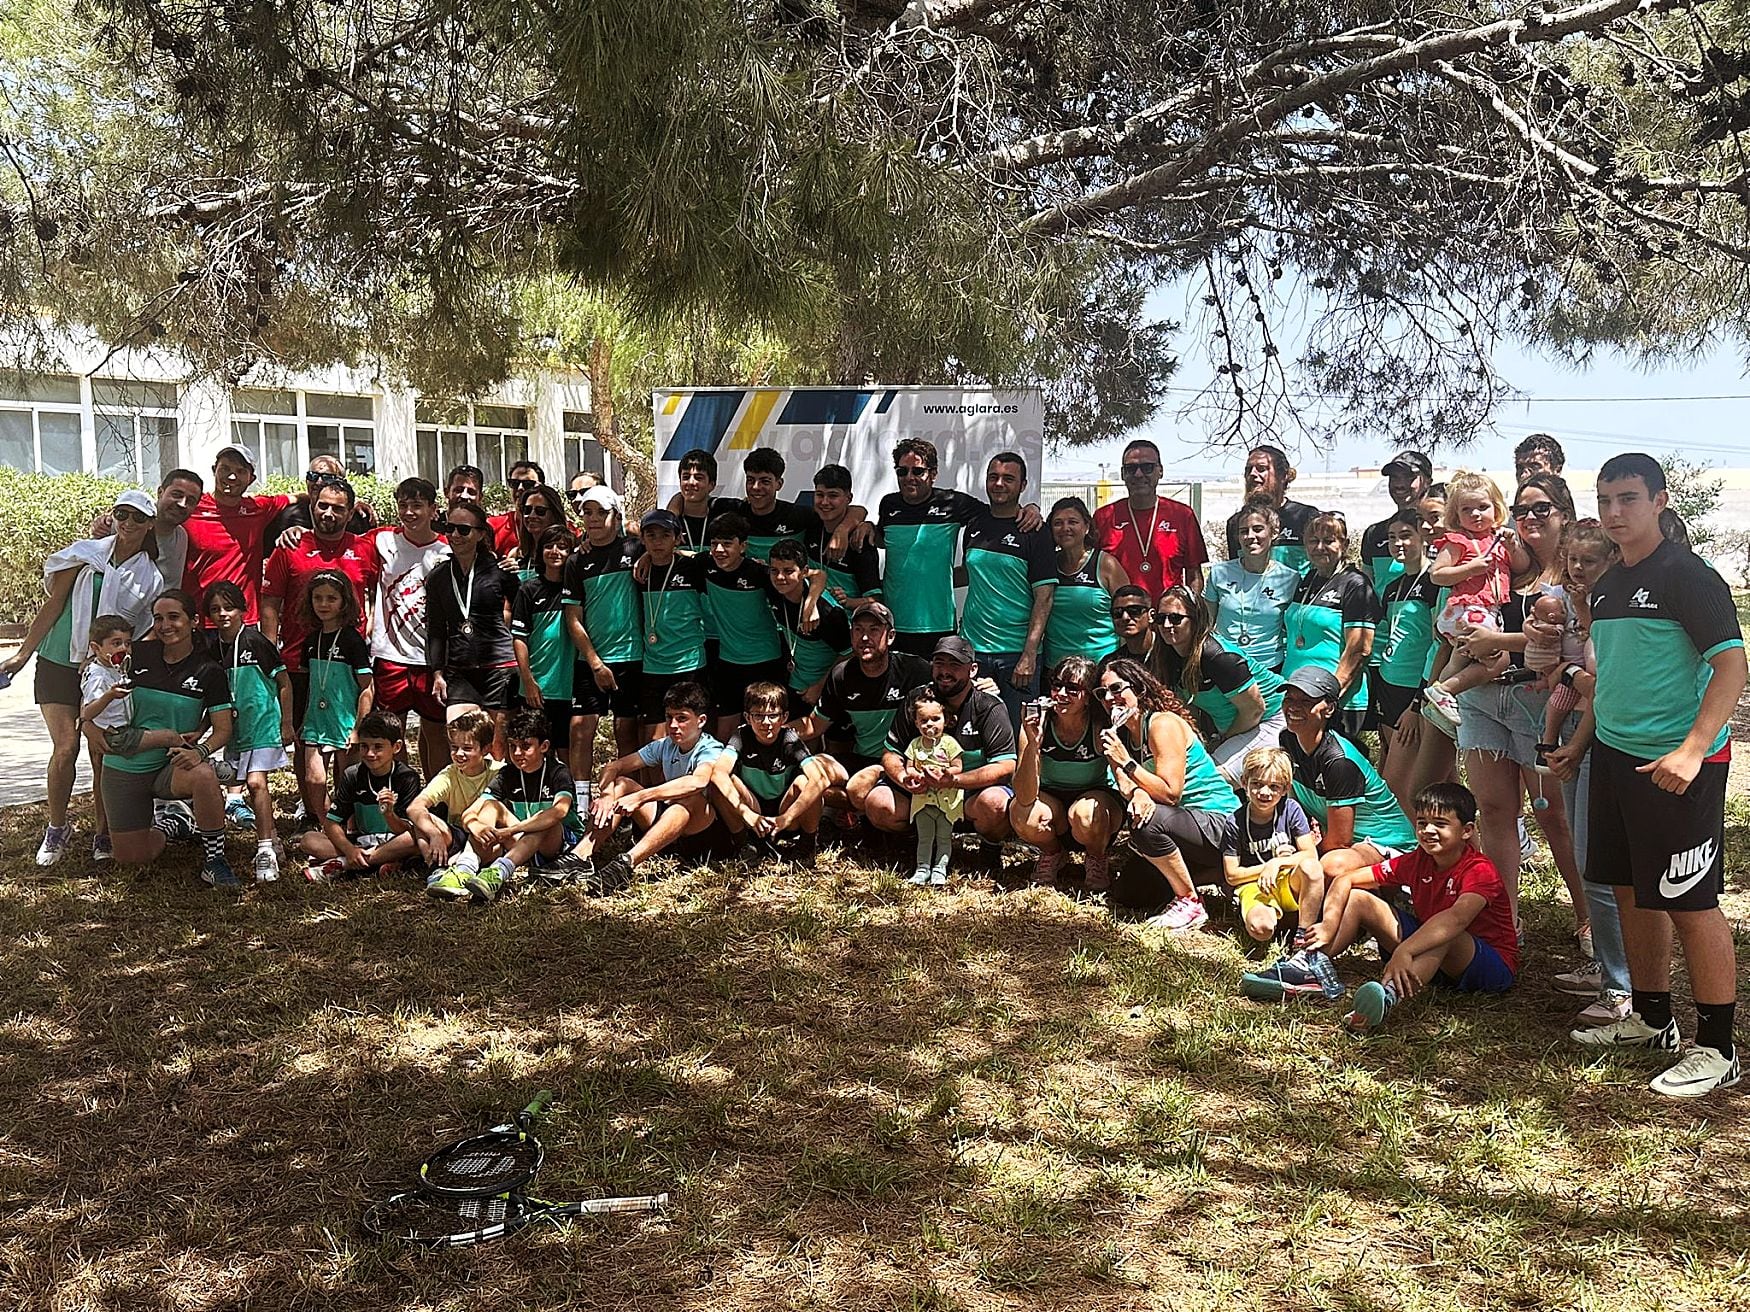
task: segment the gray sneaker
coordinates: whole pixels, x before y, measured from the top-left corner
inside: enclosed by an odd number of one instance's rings
[[[280,865],[276,852],[271,848],[259,848],[253,856],[252,870],[254,878],[258,883],[273,882],[278,881],[280,874]]]

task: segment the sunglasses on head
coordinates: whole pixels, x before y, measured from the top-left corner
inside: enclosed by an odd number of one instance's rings
[[[1557,507],[1551,500],[1527,505],[1523,504],[1514,505],[1510,509],[1511,516],[1515,519],[1523,519],[1530,518],[1540,520],[1549,519],[1556,511]]]

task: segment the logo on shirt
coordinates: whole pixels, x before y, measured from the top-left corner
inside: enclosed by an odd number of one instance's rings
[[[903,694],[897,687],[889,687],[885,692],[884,696],[886,701],[898,701],[902,699]]]
[[[947,517],[950,513],[949,507],[945,505],[931,505],[925,514],[929,517]]]
[[[190,675],[181,682],[180,686],[183,690],[197,693],[202,690],[202,685],[198,676],[194,675]]]
[[[1334,589],[1327,589],[1317,596],[1316,604],[1339,603],[1342,598],[1340,592]]]
[[[1685,895],[1711,871],[1717,854],[1717,840],[1710,839],[1700,845],[1673,855],[1659,882],[1659,895],[1667,899],[1678,899]]]
[[[1016,547],[1020,546],[1017,536],[1012,532],[1005,535],[1002,540],[1003,545],[1012,547]]]
[[[1639,588],[1629,597],[1628,607],[1638,609],[1658,609],[1657,603],[1652,600],[1646,588]]]

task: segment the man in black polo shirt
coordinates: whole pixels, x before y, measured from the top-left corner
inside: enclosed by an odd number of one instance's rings
[[[1724,808],[1729,762],[1729,720],[1746,686],[1746,655],[1730,589],[1704,561],[1663,536],[1659,518],[1668,501],[1663,470],[1652,457],[1633,452],[1606,460],[1597,477],[1599,519],[1622,557],[1592,588],[1590,605],[1597,670],[1593,705],[1596,739],[1591,761],[1587,879],[1615,886],[1633,993],[1631,1015],[1609,1026],[1570,1032],[1575,1043],[1677,1052],[1681,1037],[1670,1006],[1671,931],[1681,942],[1697,1013],[1697,1042],[1688,1055],[1650,1081],[1653,1090],[1674,1097],[1697,1097],[1740,1081],[1740,1064],[1732,1037],[1737,967],[1730,928],[1718,904],[1724,881]]]
[[[931,664],[916,656],[892,650],[893,617],[884,603],[872,602],[857,610],[850,623],[851,656],[833,666],[826,677],[815,710],[797,723],[798,732],[806,740],[826,734],[828,746],[852,776],[846,790],[852,803],[860,809],[863,796],[880,779],[882,753],[895,711],[901,707],[906,693],[930,681]]]

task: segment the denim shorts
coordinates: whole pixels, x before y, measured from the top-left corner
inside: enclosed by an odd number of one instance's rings
[[[1479,751],[1508,758],[1527,768],[1536,766],[1536,744],[1543,739],[1544,714],[1549,695],[1526,684],[1509,685],[1487,683],[1458,695],[1461,712],[1456,743],[1460,751]]]

